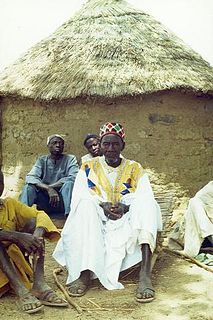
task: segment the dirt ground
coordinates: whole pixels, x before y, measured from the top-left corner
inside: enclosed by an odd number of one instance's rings
[[[128,320],[132,319],[151,320],[162,320],[166,319],[171,320],[213,320],[213,274],[172,254],[162,253],[155,265],[153,271],[153,284],[156,290],[156,298],[153,302],[145,304],[137,303],[134,299],[134,295],[137,285],[137,276],[138,268],[131,269],[131,272],[126,272],[121,275],[121,281],[126,288],[122,290],[106,291],[96,280],[93,284],[91,288],[86,295],[80,298],[71,298],[80,306],[85,309],[80,315],[74,308],[61,308],[45,307],[44,312],[39,313],[32,315],[23,314],[18,309],[18,301],[16,297],[10,294],[5,296],[0,299],[0,318],[8,320],[36,319],[61,320],[75,319],[84,320],[98,320],[102,319],[107,320]],[[54,248],[54,244],[47,244],[47,254],[45,270],[47,282],[60,294],[62,294],[55,284],[52,272],[57,266],[56,262],[52,259],[51,254]],[[58,278],[63,284],[66,279],[66,270]]]

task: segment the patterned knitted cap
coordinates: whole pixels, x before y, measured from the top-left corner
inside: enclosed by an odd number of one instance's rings
[[[105,124],[100,128],[100,138],[101,138],[106,135],[109,134],[113,134],[117,135],[123,140],[124,140],[125,134],[124,129],[121,124],[117,123],[111,123],[109,122]]]

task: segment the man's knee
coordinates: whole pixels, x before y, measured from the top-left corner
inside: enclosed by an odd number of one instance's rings
[[[21,193],[19,199],[21,202],[26,204],[30,206],[32,206],[35,201],[35,200],[37,196],[37,190],[35,185],[29,184],[25,184],[23,188]]]
[[[202,211],[203,205],[202,201],[198,198],[194,197],[189,200],[189,203],[188,208],[191,210],[188,210],[188,216],[189,214],[195,218],[196,218],[197,214],[197,212],[198,212]]]
[[[25,184],[22,190],[20,197],[20,201],[21,201],[25,203],[26,199],[33,198],[37,197],[36,196],[37,190],[35,185],[31,184]]]
[[[62,186],[59,191],[61,194],[67,194],[67,192],[71,194],[72,192],[73,187],[74,183],[72,181],[69,181],[65,182]]]
[[[84,207],[88,208],[86,207],[91,208],[95,208],[96,206],[96,205],[93,201],[92,199],[84,198],[82,198],[79,204],[82,206],[86,206]]]
[[[24,192],[25,190],[28,194],[32,194],[33,192],[33,194],[37,192],[37,189],[35,185],[31,184],[26,184],[23,189]]]
[[[80,215],[85,217],[85,219],[89,218],[90,219],[93,217],[98,217],[97,208],[97,204],[92,201],[93,200],[87,199],[81,199],[80,203],[78,205],[78,209],[77,209]]]

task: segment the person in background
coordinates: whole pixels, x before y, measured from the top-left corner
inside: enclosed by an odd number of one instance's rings
[[[185,216],[185,227],[184,248],[184,252],[190,256],[195,256],[198,254],[202,244],[205,239],[208,240],[210,246],[213,247],[213,181],[211,181],[195,194],[195,196],[191,199],[190,199],[188,207]]]
[[[94,158],[83,163],[77,176],[73,192],[73,200],[71,204],[71,211],[62,231],[62,237],[59,241],[54,251],[53,256],[59,264],[66,267],[68,271],[67,286],[68,293],[72,296],[83,296],[90,287],[92,277],[97,277],[103,286],[110,290],[124,288],[118,280],[120,272],[140,262],[141,266],[138,286],[135,298],[139,302],[151,302],[156,295],[151,280],[151,264],[152,254],[155,249],[157,232],[162,228],[161,214],[159,206],[154,198],[153,192],[147,175],[140,164],[132,160],[126,159],[120,155],[125,146],[124,139],[125,135],[123,127],[118,123],[106,123],[100,130],[100,142],[103,156]]]
[[[91,159],[98,156],[101,156],[102,154],[100,146],[100,139],[98,135],[94,134],[87,134],[87,136],[85,138],[83,143],[85,147],[88,151],[88,154],[85,155],[81,157],[81,163],[82,163]]]
[[[49,150],[49,155],[44,155],[38,158],[38,159],[26,177],[26,183],[20,196],[20,201],[25,204],[31,207],[35,203],[39,210],[43,210],[50,216],[60,218],[68,215],[70,210],[70,205],[72,197],[72,192],[75,179],[79,168],[77,162],[75,155],[68,155],[63,153],[64,147],[64,138],[58,134],[53,134],[47,138],[47,146]]]
[[[45,256],[44,237],[51,241],[57,241],[61,235],[51,220],[45,212],[36,210],[34,207],[31,208],[12,198],[0,199],[0,297],[7,292],[12,289],[19,299],[19,305],[22,311],[29,314],[38,312],[43,309],[44,305],[60,307],[64,307],[68,306],[67,302],[63,299],[57,296],[51,287],[45,282],[44,275],[44,262]],[[0,170],[0,197],[4,188],[4,181],[2,172]],[[29,262],[32,257],[32,264]]]
[[[206,185],[201,188],[189,201],[187,209],[185,213],[181,219],[177,222],[169,237],[169,246],[171,249],[182,250],[186,255],[200,259],[202,257],[199,253],[204,247],[213,248],[213,181],[209,181]],[[212,258],[209,253],[207,257],[203,256],[203,262],[207,264],[210,260],[213,261],[213,256]]]

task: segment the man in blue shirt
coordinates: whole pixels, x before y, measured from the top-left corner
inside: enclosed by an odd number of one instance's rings
[[[63,217],[63,215],[67,216],[69,213],[73,187],[76,175],[79,169],[75,155],[69,155],[63,154],[64,146],[64,140],[62,136],[57,134],[53,134],[47,138],[47,144],[50,154],[39,157],[35,164],[27,175],[26,178],[26,184],[24,187],[19,200],[29,206],[36,204],[38,209],[45,211],[48,215],[52,216]]]

